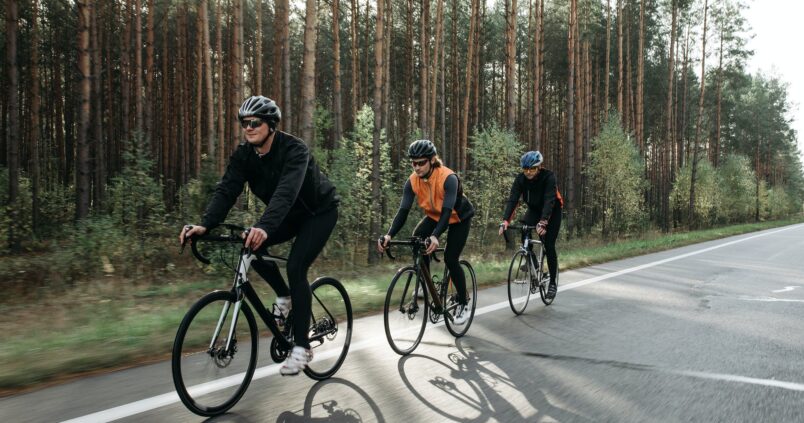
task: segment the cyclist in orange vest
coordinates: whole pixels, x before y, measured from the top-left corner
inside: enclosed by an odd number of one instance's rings
[[[418,140],[409,145],[408,154],[414,170],[405,184],[400,206],[389,230],[378,242],[378,251],[383,252],[391,239],[403,227],[413,203],[414,195],[419,205],[425,212],[425,216],[414,229],[414,237],[429,237],[428,255],[439,247],[439,236],[447,230],[447,242],[444,254],[444,259],[460,296],[458,300],[461,305],[467,305],[465,282],[465,275],[459,263],[459,258],[468,238],[471,220],[475,212],[472,204],[463,194],[462,185],[455,172],[443,165],[437,154],[436,148],[430,140]],[[458,307],[454,319],[455,325],[464,325],[469,316],[468,307]],[[429,266],[429,260],[425,259],[425,265]]]
[[[563,207],[563,199],[557,187],[556,177],[553,172],[542,167],[543,155],[538,151],[529,151],[522,156],[520,162],[523,171],[514,180],[503,214],[503,220],[499,232],[500,236],[506,230],[513,216],[520,199],[527,204],[527,211],[522,220],[526,225],[537,225],[536,231],[544,243],[545,253],[550,274],[550,283],[548,287],[548,297],[553,298],[557,291],[558,257],[555,246],[561,223],[561,211]]]

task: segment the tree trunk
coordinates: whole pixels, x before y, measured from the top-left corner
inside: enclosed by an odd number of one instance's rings
[[[31,34],[31,54],[30,58],[31,64],[31,129],[31,157],[30,168],[32,187],[32,207],[31,226],[34,233],[38,233],[39,219],[39,195],[41,179],[40,176],[40,140],[41,136],[40,125],[41,102],[40,87],[39,62],[39,28],[38,24],[39,14],[39,0],[32,0],[32,7]]]
[[[9,189],[8,202],[9,218],[8,245],[13,252],[18,252],[20,248],[20,238],[17,231],[18,221],[19,174],[20,168],[19,145],[21,141],[19,114],[19,82],[17,48],[19,21],[19,12],[17,0],[6,0],[6,59],[8,75],[8,96],[7,111],[9,119],[7,142],[6,146],[9,177]],[[79,2],[79,12],[84,5]]]
[[[420,38],[421,58],[419,76],[419,104],[418,108],[419,127],[422,133],[423,138],[428,139],[431,137],[430,130],[430,126],[428,122],[429,113],[428,109],[429,91],[429,67],[433,65],[430,62],[430,35],[429,31],[430,27],[430,0],[421,0]]]
[[[623,108],[624,94],[624,71],[623,48],[624,11],[622,4],[622,0],[617,0],[617,5],[618,13],[617,17],[618,31],[618,68],[617,103],[617,109],[623,122],[625,122],[625,113]]]
[[[221,9],[217,1],[215,4],[216,46],[215,48],[217,60],[218,89],[217,98],[217,115],[218,119],[217,128],[217,136],[219,151],[217,158],[217,173],[222,174],[224,170],[226,161],[229,155],[229,143],[226,135],[225,126],[224,106],[226,97],[225,83],[226,79],[224,75],[224,60],[222,42],[222,21],[223,19]]]
[[[643,104],[644,96],[644,58],[645,14],[645,4],[647,0],[640,0],[640,7],[639,30],[638,39],[637,78],[636,111],[635,122],[637,143],[644,159],[647,155],[644,141],[644,130],[643,126],[644,110]]]
[[[262,86],[263,74],[263,42],[262,19],[262,6],[263,0],[255,0],[255,15],[256,20],[255,41],[255,49],[256,53],[254,57],[255,62],[254,69],[255,74],[254,79],[254,90],[252,94],[257,95],[264,95]]]
[[[672,14],[668,61],[668,81],[667,98],[665,110],[665,139],[663,145],[664,156],[661,165],[662,169],[665,170],[660,176],[661,214],[660,218],[662,230],[667,233],[670,229],[669,197],[670,191],[670,185],[672,177],[669,172],[665,172],[672,166],[666,166],[666,161],[670,156],[669,152],[674,145],[673,132],[673,93],[674,91],[675,51],[677,16],[678,9],[676,0],[672,0],[671,3]]]
[[[576,40],[575,42],[577,19],[577,0],[570,0],[570,7],[568,25],[568,78],[567,101],[567,173],[567,233],[571,235],[574,228],[575,190],[575,129],[574,125],[575,113],[575,50]]]
[[[80,124],[77,143],[76,158],[76,219],[85,219],[89,214],[90,204],[90,164],[88,134],[90,122],[91,71],[90,66],[90,9],[92,5],[92,0],[77,0],[79,20],[78,66],[81,75],[80,90]]]
[[[505,76],[506,86],[505,93],[506,97],[505,104],[505,122],[506,128],[510,131],[515,131],[515,110],[516,106],[514,96],[515,86],[514,69],[516,65],[516,41],[517,9],[517,0],[510,0],[506,0],[506,6],[509,12],[506,18],[507,27],[506,28],[506,44],[505,55],[506,59]]]
[[[463,115],[461,118],[461,126],[459,138],[459,144],[457,152],[459,156],[456,165],[461,171],[466,169],[466,148],[468,144],[469,102],[470,104],[470,91],[472,87],[471,83],[473,78],[472,70],[474,61],[475,47],[474,39],[477,31],[477,27],[479,4],[479,0],[472,0],[471,4],[470,25],[466,70],[465,89],[464,94]]]
[[[610,87],[610,56],[611,34],[611,7],[610,0],[607,0],[607,4],[606,37],[604,75],[605,84],[604,85],[603,103],[604,113],[604,121],[608,122]]]
[[[701,63],[700,92],[697,121],[696,124],[696,133],[693,145],[693,159],[690,184],[690,192],[688,220],[690,227],[695,227],[696,223],[694,219],[695,205],[695,188],[699,150],[700,135],[702,128],[702,122],[705,94],[705,69],[706,47],[707,18],[708,6],[708,0],[704,0],[704,19],[702,40]]]
[[[380,234],[380,206],[381,202],[380,191],[381,180],[380,169],[381,134],[383,78],[384,62],[384,51],[383,47],[384,41],[384,0],[378,0],[377,7],[375,49],[375,63],[373,99],[374,118],[372,152],[372,170],[371,187],[372,199],[370,219],[370,230],[372,235],[368,241],[368,254],[367,261],[371,263],[377,261],[377,255],[373,253],[373,234]]]
[[[154,29],[155,7],[155,0],[147,0],[148,13],[146,21],[146,45],[145,84],[145,132],[150,140],[152,156],[156,158],[156,142],[154,134],[154,118],[155,96],[154,91],[155,55],[155,36]],[[201,1],[206,8],[206,0]]]
[[[721,28],[720,37],[719,60],[717,73],[716,98],[715,138],[713,147],[712,162],[715,167],[719,167],[721,129],[722,123],[721,121],[722,117],[721,111],[722,103],[722,83],[723,61],[723,31]]]
[[[212,65],[210,50],[210,40],[208,10],[208,4],[207,0],[202,0],[200,3],[199,13],[201,14],[202,57],[204,64],[205,102],[206,118],[207,154],[214,164],[215,162],[216,153],[215,149],[216,141],[219,142],[222,140],[216,140],[215,125],[214,97],[213,88],[213,77],[214,71]]]
[[[334,134],[334,146],[337,148],[343,135],[342,101],[341,96],[340,43],[340,9],[339,0],[332,0],[332,20],[333,42],[333,73],[334,81],[333,104]]]
[[[99,2],[92,5],[90,12],[91,16],[91,42],[93,74],[92,83],[92,95],[94,104],[92,116],[94,116],[93,120],[95,155],[93,163],[95,179],[94,184],[95,203],[94,205],[97,210],[103,210],[105,202],[106,168],[107,161],[103,133],[103,122],[102,87],[101,81],[102,75],[102,70],[100,36],[101,32],[99,26],[98,8],[102,5]]]
[[[443,55],[443,38],[444,0],[437,0],[437,7],[435,45],[433,57],[434,62],[433,67],[433,77],[430,85],[431,89],[430,105],[427,107],[430,114],[428,121],[430,125],[430,134],[435,139],[436,127],[436,111],[437,107],[436,94],[438,90],[438,78],[442,73],[440,61]],[[445,143],[444,137],[440,137],[440,142]],[[444,101],[442,96],[442,102]]]
[[[141,134],[144,128],[143,121],[144,123],[143,87],[143,81],[142,76],[143,68],[142,45],[142,9],[141,0],[135,0],[135,37],[134,41],[135,47],[135,86],[136,128]]]
[[[351,110],[352,125],[353,127],[360,107],[360,73],[359,50],[359,35],[358,31],[359,17],[359,5],[357,0],[351,0],[351,21],[350,25],[351,51]]]
[[[274,77],[274,85],[273,93],[275,100],[282,110],[283,118],[281,124],[285,131],[292,131],[292,118],[294,114],[292,104],[290,93],[291,81],[290,64],[289,7],[289,0],[275,0],[275,7],[276,11],[275,18],[276,37],[275,46],[275,60],[279,61],[279,66],[275,68],[278,72]]]
[[[306,10],[304,40],[304,55],[302,75],[301,102],[302,103],[300,116],[301,120],[300,124],[302,140],[310,146],[315,145],[313,116],[315,107],[315,82],[316,60],[317,16],[317,0],[306,0]]]

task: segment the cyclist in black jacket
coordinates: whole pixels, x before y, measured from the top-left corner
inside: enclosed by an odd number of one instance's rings
[[[520,199],[527,204],[527,211],[522,221],[527,225],[536,225],[538,234],[543,240],[548,267],[550,271],[550,283],[548,289],[548,297],[554,297],[557,291],[558,258],[555,246],[561,223],[561,212],[563,205],[563,199],[558,189],[555,175],[552,171],[542,168],[543,156],[539,151],[529,151],[521,157],[520,164],[523,170],[514,180],[503,214],[503,220],[499,232],[500,236],[507,229],[513,216]]]
[[[326,244],[337,222],[339,198],[333,185],[320,171],[311,153],[303,141],[292,135],[275,129],[281,118],[281,111],[274,101],[262,96],[252,96],[245,100],[237,114],[244,131],[245,140],[230,157],[226,171],[218,185],[203,217],[202,224],[184,227],[179,241],[193,235],[200,235],[223,221],[248,182],[251,191],[267,205],[263,214],[250,230],[245,245],[255,250],[295,239],[288,256],[287,271],[290,288],[286,285],[275,262],[253,261],[252,266],[277,292],[278,323],[283,324],[292,306],[295,311],[292,318],[295,346],[280,370],[282,375],[296,375],[313,359],[308,337],[312,296],[307,275],[308,269]]]

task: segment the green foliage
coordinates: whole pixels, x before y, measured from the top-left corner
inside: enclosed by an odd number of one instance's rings
[[[123,154],[125,164],[120,175],[113,178],[110,190],[110,197],[111,215],[116,223],[122,227],[125,231],[142,239],[149,236],[161,236],[161,226],[166,220],[166,210],[163,198],[163,188],[161,182],[154,179],[150,174],[154,164],[148,153],[148,144],[139,136],[134,136]]]
[[[361,244],[360,240],[371,238],[375,235],[370,233],[370,214],[374,208],[371,196],[373,121],[374,116],[371,108],[366,105],[358,112],[354,130],[349,137],[341,140],[339,147],[332,152],[332,165],[328,176],[335,186],[341,198],[339,209],[339,221],[330,242],[339,246],[341,250],[347,250],[351,247]],[[381,192],[382,197],[380,201],[389,201],[388,194],[395,189],[391,187],[392,173],[390,158],[390,150],[383,131],[381,135],[380,164]]]
[[[604,237],[618,236],[627,232],[644,228],[647,218],[645,209],[643,192],[646,186],[644,165],[634,142],[623,130],[619,116],[613,112],[599,135],[592,140],[592,150],[589,156],[589,163],[584,173],[588,176],[593,208]]]
[[[516,138],[515,134],[493,126],[483,131],[478,133],[471,138],[471,146],[469,153],[472,160],[472,168],[464,180],[465,193],[476,208],[476,214],[474,226],[482,229],[477,236],[480,245],[484,244],[486,237],[487,229],[491,227],[496,228],[503,211],[504,204],[508,197],[513,180],[519,170],[518,161],[522,151],[522,145]]]
[[[720,201],[717,212],[718,220],[729,223],[749,221],[754,215],[756,206],[756,178],[749,161],[746,157],[739,155],[727,155],[717,170],[718,186],[720,190]]]
[[[19,194],[14,204],[8,204],[9,186],[9,176],[7,168],[0,168],[0,198],[3,202],[3,206],[0,210],[0,254],[9,252],[9,231],[11,227],[15,232],[15,238],[24,244],[32,238],[32,212],[31,181],[24,175],[20,175],[19,180]]]
[[[220,178],[212,158],[205,157],[202,161],[202,169],[199,178],[191,180],[181,188],[178,197],[179,203],[174,217],[180,222],[190,223],[191,222],[198,222],[215,190],[217,183]]]
[[[802,205],[789,191],[787,187],[780,185],[772,187],[768,190],[767,205],[767,217],[770,219],[777,219],[789,216],[795,213],[800,213],[802,210]]]
[[[718,209],[721,199],[721,195],[717,173],[707,159],[702,159],[698,164],[695,186],[695,199],[694,222],[688,222],[692,164],[688,163],[679,170],[678,177],[673,187],[670,198],[671,206],[680,223],[689,225],[693,223],[697,225],[710,225],[715,223],[718,213]]]

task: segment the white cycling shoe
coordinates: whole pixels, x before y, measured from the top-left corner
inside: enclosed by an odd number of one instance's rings
[[[299,346],[294,346],[291,352],[280,369],[280,374],[283,376],[292,376],[297,375],[306,368],[307,364],[311,362],[313,358],[313,351]]]

